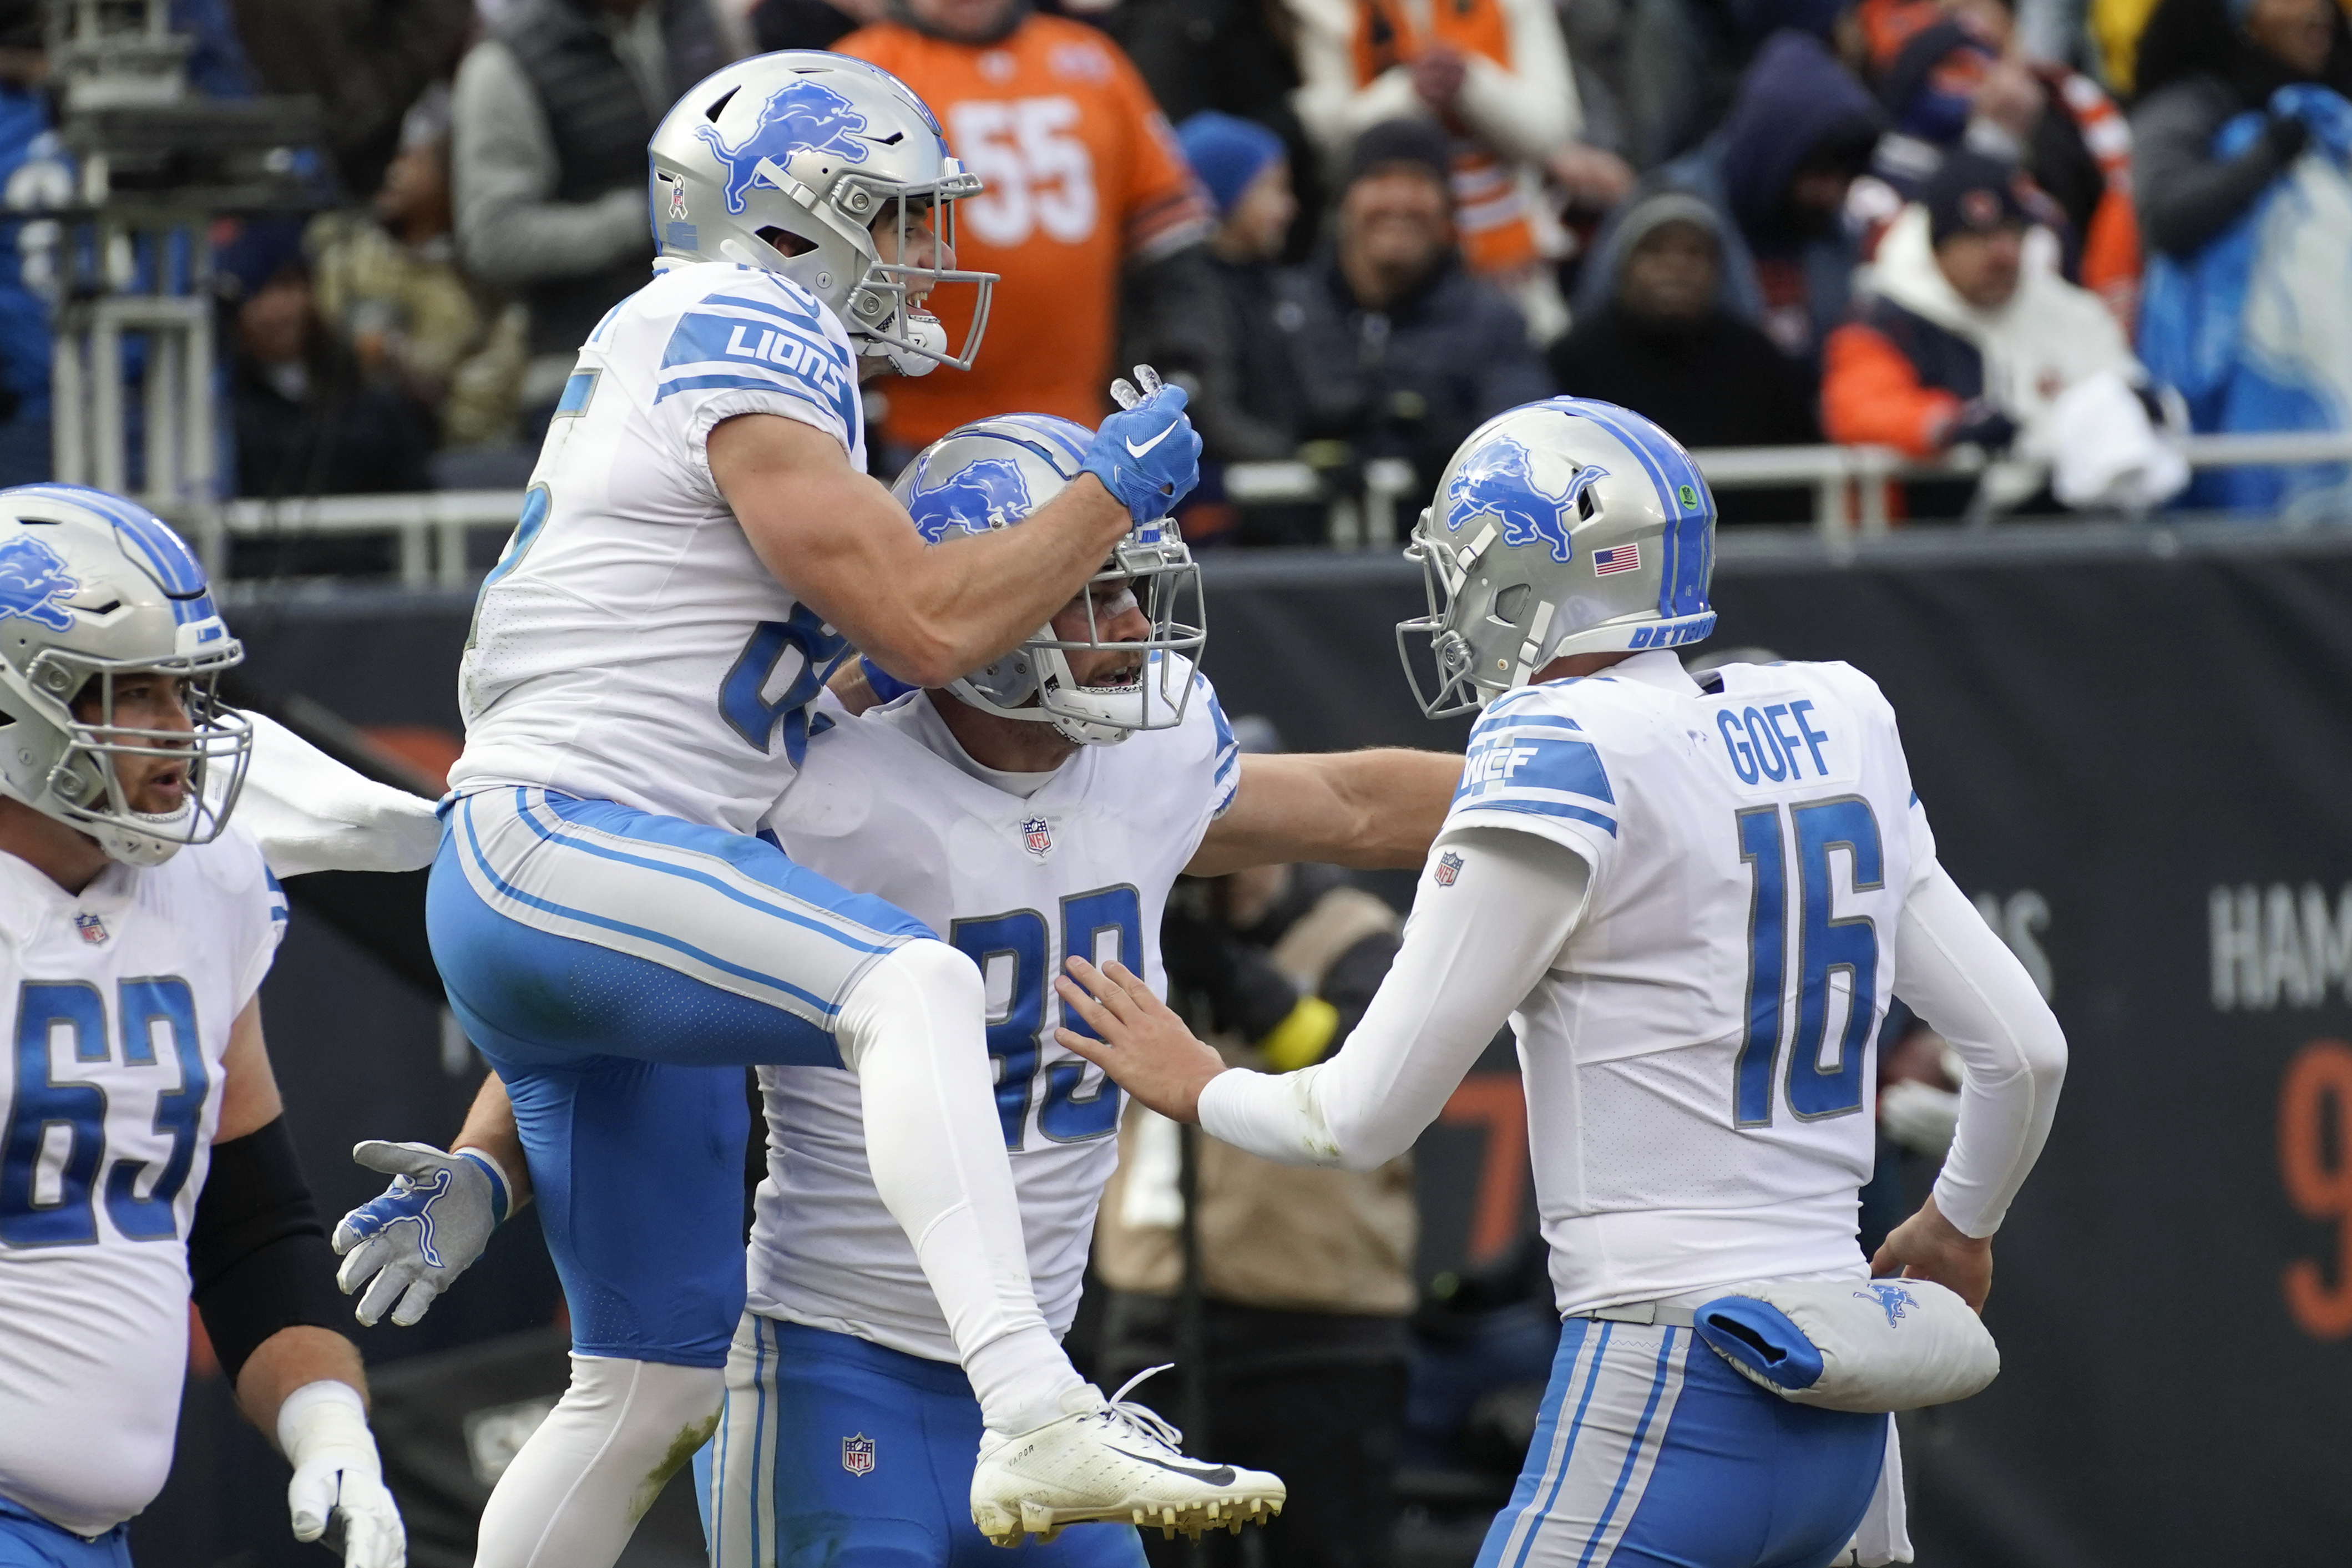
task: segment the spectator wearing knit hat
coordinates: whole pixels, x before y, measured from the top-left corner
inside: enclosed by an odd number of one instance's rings
[[[2176,490],[2186,477],[2178,460],[2157,448],[2139,389],[2147,380],[2099,297],[2057,275],[2052,236],[2032,226],[2015,167],[1963,149],[1949,153],[1887,232],[1874,263],[1858,280],[1856,318],[1831,335],[1822,387],[1823,424],[1833,441],[1886,445],[1921,458],[1969,443],[1999,455],[2013,447],[2048,459],[2086,443],[2097,447],[2062,465],[2058,494],[2071,503],[2147,504]],[[2079,481],[2074,471],[2082,456],[2106,464],[2111,452],[2121,466],[2104,481]]]
[[[1858,249],[1843,216],[1848,191],[1866,165],[1885,121],[1877,102],[1816,37],[1784,30],[1768,39],[1742,77],[1728,118],[1703,146],[1654,172],[1601,229],[1579,281],[1575,306],[1580,317],[1601,309],[1618,284],[1622,216],[1646,196],[1666,190],[1683,191],[1707,204],[1720,218],[1726,302],[1734,313],[1760,326],[1785,354],[1811,363],[1818,360],[1822,337],[1844,316]]]
[[[1348,163],[1330,245],[1313,261],[1281,275],[1275,317],[1303,395],[1299,434],[1307,440],[1331,442],[1355,461],[1392,455],[1412,462],[1425,492],[1456,447],[1479,423],[1508,407],[1549,395],[1552,381],[1510,299],[1466,270],[1460,258],[1450,189],[1451,146],[1444,133],[1425,121],[1402,120],[1373,126],[1356,140]]]
[[[1613,294],[1550,349],[1550,364],[1562,393],[1619,404],[1653,418],[1687,447],[1814,444],[1822,439],[1816,415],[1817,379],[1806,365],[1781,353],[1759,327],[1732,311],[1726,298],[1723,222],[1713,207],[1686,193],[1668,191],[1648,196],[1623,215],[1613,250],[1619,269]],[[1723,521],[1798,521],[1811,516],[1811,497],[1801,488],[1789,490],[1731,490],[1717,496]]]
[[[1216,207],[1219,226],[1208,243],[1208,275],[1213,285],[1179,341],[1167,344],[1162,374],[1172,364],[1192,387],[1190,414],[1203,437],[1205,459],[1220,462],[1288,458],[1296,447],[1297,395],[1275,321],[1275,262],[1281,253],[1297,209],[1284,143],[1272,130],[1253,121],[1205,110],[1179,127],[1178,139]]]

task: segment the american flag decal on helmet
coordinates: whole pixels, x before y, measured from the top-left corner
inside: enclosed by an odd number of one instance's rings
[[[1641,563],[1638,542],[1631,542],[1618,546],[1591,552],[1592,568],[1596,576],[1639,569]]]

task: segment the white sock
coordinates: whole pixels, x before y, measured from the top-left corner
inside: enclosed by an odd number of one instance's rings
[[[1026,1246],[995,1100],[984,1032],[984,996],[980,973],[969,958],[940,942],[918,939],[898,949],[868,971],[844,1002],[835,1029],[842,1057],[859,1074],[868,1165],[883,1202],[908,1237],[944,1314],[988,1427],[1005,1433],[1023,1432],[1058,1415],[1063,1394],[1085,1385],[1042,1318],[1027,1267]]]
[[[672,1474],[688,1463],[715,1428],[724,1394],[724,1371],[573,1354],[571,1386],[501,1475],[479,1521],[476,1568],[611,1568]]]

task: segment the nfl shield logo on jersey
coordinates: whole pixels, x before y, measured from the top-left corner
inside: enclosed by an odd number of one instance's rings
[[[1043,859],[1051,853],[1053,847],[1051,828],[1047,819],[1040,816],[1024,819],[1022,826],[1024,847],[1028,852]]]
[[[104,944],[109,939],[110,934],[100,916],[96,913],[77,913],[72,919],[85,943],[94,945]]]
[[[844,1437],[842,1441],[842,1462],[844,1469],[855,1476],[863,1477],[872,1474],[876,1466],[876,1442],[861,1434]]]
[[[1456,852],[1449,851],[1442,856],[1433,874],[1433,880],[1438,887],[1449,887],[1454,884],[1463,865],[1462,858]]]

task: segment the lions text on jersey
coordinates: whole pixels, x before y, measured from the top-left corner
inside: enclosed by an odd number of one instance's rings
[[[221,1064],[236,1018],[258,991],[287,918],[284,899],[252,840],[234,826],[213,843],[185,847],[158,868],[111,864],[77,897],[16,857],[0,853],[0,994],[13,1011],[0,1079],[0,1498],[84,1536],[99,1536],[147,1506],[169,1471],[186,1360],[190,1284],[185,1243],[220,1113]]]
[[[771,820],[794,860],[887,896],[976,961],[984,975],[1001,1124],[1013,1167],[1038,1302],[1056,1335],[1066,1331],[1076,1310],[1097,1202],[1115,1165],[1121,1091],[1053,1040],[1062,1012],[1050,984],[1066,952],[1121,961],[1164,992],[1158,931],[1167,893],[1239,784],[1239,752],[1205,678],[1181,726],[1080,751],[1051,775],[996,775],[969,760],[921,692],[822,733]],[[949,1476],[946,1519],[977,1549],[953,1476],[968,1474],[979,1414],[953,1365],[957,1348],[909,1244],[884,1207],[866,1167],[859,1080],[840,1068],[761,1068],[770,1143],[749,1258],[749,1309],[730,1369],[730,1404],[716,1460],[722,1479],[714,1540],[719,1563],[744,1564],[785,1515],[832,1510],[824,1494],[855,1481],[858,1511],[905,1519],[926,1514],[910,1498]],[[804,1375],[827,1391],[845,1380],[946,1401],[945,1410],[881,1430],[849,1394],[779,1398],[776,1380]],[[1069,1548],[1134,1557],[1130,1531],[1087,1525],[1068,1532]]]
[[[459,794],[497,783],[534,784],[749,834],[772,802],[806,742],[806,710],[845,642],[782,585],[757,556],[711,477],[705,443],[719,422],[744,414],[782,415],[835,436],[861,471],[866,463],[855,355],[838,319],[799,285],[773,272],[724,263],[673,264],[609,313],[581,350],[509,546],[484,584],[460,678],[467,749],[449,778]]]

